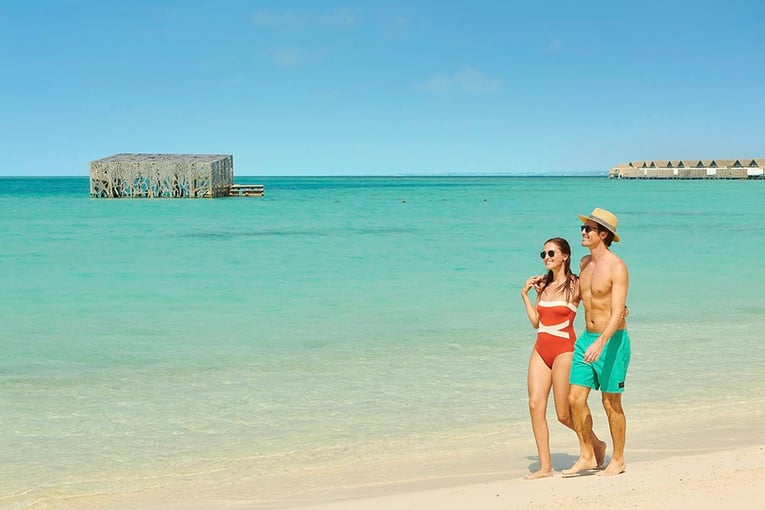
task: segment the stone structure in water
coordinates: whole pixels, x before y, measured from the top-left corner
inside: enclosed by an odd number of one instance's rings
[[[229,196],[233,185],[233,155],[197,154],[136,154],[122,153],[90,162],[90,196],[100,198],[208,198]]]

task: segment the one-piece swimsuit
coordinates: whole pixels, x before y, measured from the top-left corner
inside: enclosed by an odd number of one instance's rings
[[[538,301],[537,310],[539,317],[539,326],[537,330],[537,337],[535,348],[547,366],[551,368],[555,359],[559,355],[566,352],[573,352],[576,337],[573,325],[577,310],[574,305],[565,301]]]

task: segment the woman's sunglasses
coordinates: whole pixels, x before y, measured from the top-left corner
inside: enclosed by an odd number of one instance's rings
[[[540,253],[540,257],[543,259],[545,259],[547,257],[553,258],[555,256],[555,252],[554,250],[550,250],[548,251],[543,251]]]
[[[591,225],[581,225],[581,228],[580,226],[581,231],[589,234],[590,232],[594,230],[599,231],[599,228],[590,226]]]

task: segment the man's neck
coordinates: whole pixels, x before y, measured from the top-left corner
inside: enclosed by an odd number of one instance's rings
[[[600,243],[598,246],[590,249],[591,256],[593,260],[597,260],[603,257],[609,251],[607,246],[603,243]]]

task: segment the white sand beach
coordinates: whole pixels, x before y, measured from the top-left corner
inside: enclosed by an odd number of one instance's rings
[[[362,508],[366,510],[401,509],[415,510],[436,509],[465,510],[479,508],[484,510],[537,509],[588,507],[671,509],[696,508],[700,509],[749,508],[762,497],[762,488],[765,484],[765,444],[762,432],[765,428],[765,418],[755,405],[753,412],[737,415],[700,418],[694,424],[675,422],[661,433],[636,435],[628,440],[626,473],[615,476],[602,476],[590,474],[573,478],[562,478],[560,469],[570,466],[577,449],[567,434],[556,434],[562,446],[553,449],[554,477],[540,480],[524,480],[521,473],[512,473],[502,480],[486,472],[483,480],[429,488],[424,481],[421,485],[370,497],[329,501],[319,504],[293,506],[291,510],[346,510]]]
[[[765,479],[765,443],[755,446],[728,451],[665,458],[661,460],[634,462],[623,475],[611,477],[593,475],[570,479],[561,478],[558,473],[552,478],[530,481],[516,479],[386,495],[377,497],[339,501],[297,508],[301,510],[347,510],[363,508],[367,510],[400,509],[441,509],[464,510],[479,508],[485,510],[576,508],[609,506],[616,508],[687,509],[752,508],[752,503],[760,500]]]
[[[614,508],[687,509],[755,508],[761,502],[762,488],[765,483],[765,443],[749,447],[692,455],[675,456],[631,463],[624,474],[611,477],[589,475],[576,478],[562,478],[558,472],[553,478],[529,481],[517,478],[482,482],[475,482],[430,489],[434,482],[426,481],[406,485],[395,484],[336,491],[335,498],[346,498],[312,504],[285,507],[272,502],[263,504],[250,490],[188,492],[171,494],[167,491],[131,495],[126,497],[100,497],[69,501],[63,508],[173,509],[268,508],[289,508],[293,510],[387,510],[396,509],[419,510],[467,510],[472,509],[493,510],[579,508],[609,507]],[[378,493],[374,496],[357,496],[364,493]]]
[[[449,457],[425,464],[405,463],[393,466],[389,463],[367,464],[339,471],[306,473],[283,478],[280,498],[265,496],[264,483],[273,481],[253,477],[220,483],[199,482],[161,487],[146,491],[69,499],[63,507],[59,502],[48,507],[86,509],[102,508],[121,509],[215,509],[376,510],[404,509],[411,510],[473,510],[542,509],[609,506],[615,508],[683,509],[749,508],[760,499],[765,479],[765,444],[762,440],[763,418],[759,412],[750,415],[707,420],[692,429],[674,429],[659,437],[636,437],[627,451],[627,472],[617,476],[600,476],[594,473],[572,478],[563,478],[559,471],[574,461],[575,445],[567,435],[558,435],[565,447],[556,447],[553,460],[556,471],[552,478],[531,481],[521,479],[527,471],[508,467],[507,451],[489,452],[479,458]],[[536,459],[527,457],[530,469]]]

